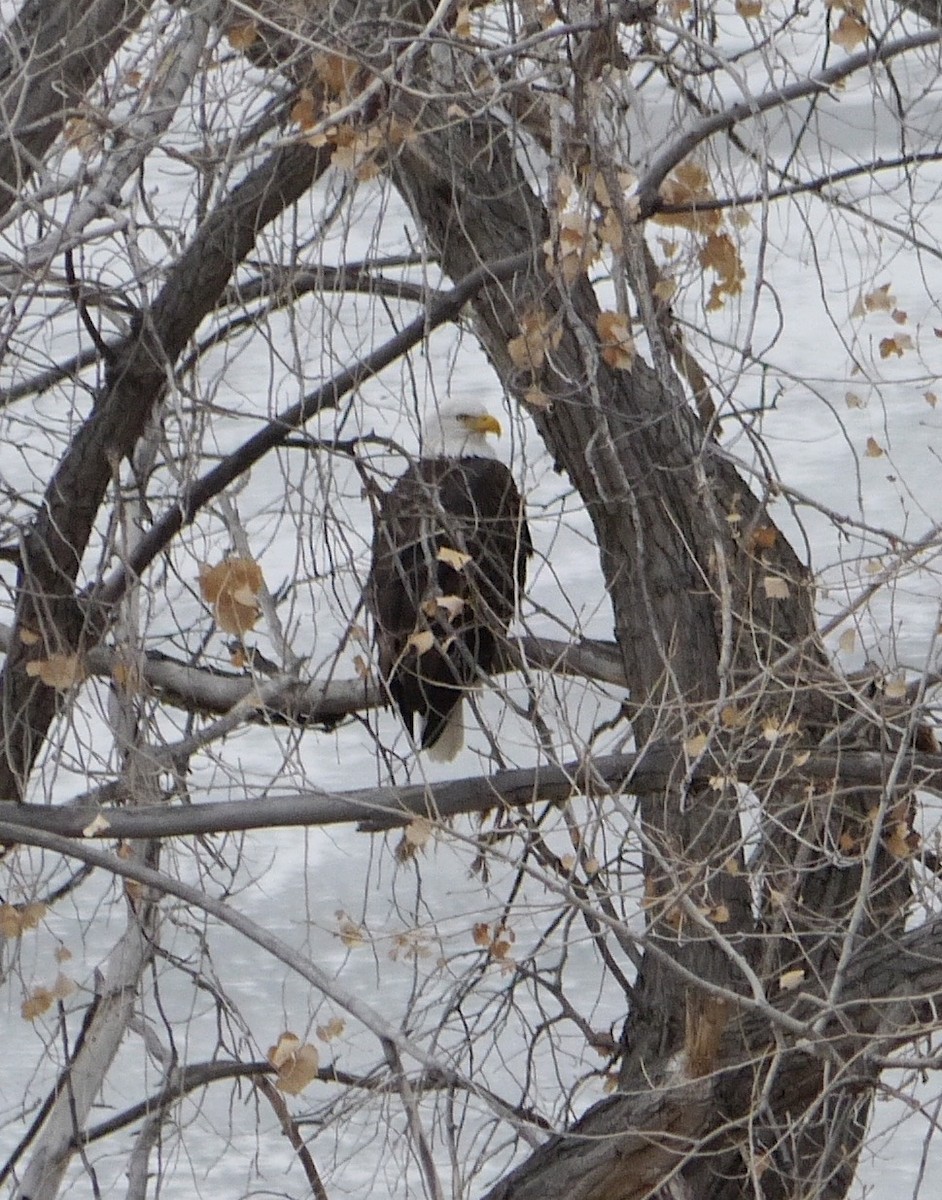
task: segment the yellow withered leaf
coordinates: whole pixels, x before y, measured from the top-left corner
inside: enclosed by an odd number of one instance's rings
[[[801,985],[805,977],[805,970],[798,968],[783,973],[779,978],[779,986],[782,991],[789,991],[794,990]]]
[[[436,558],[455,570],[462,570],[473,558],[469,555],[451,547],[443,546],[437,550]]]
[[[26,663],[26,675],[40,679],[42,683],[58,691],[67,691],[81,683],[86,677],[84,665],[77,654],[68,655],[54,652],[46,659],[36,660]]]
[[[416,849],[424,847],[432,837],[432,824],[424,817],[414,817],[406,826],[404,832],[404,838],[407,844]]]
[[[412,634],[407,641],[407,645],[415,649],[418,655],[420,655],[432,649],[435,643],[435,638],[431,631],[427,630],[419,630]]]
[[[788,582],[782,577],[768,575],[763,578],[763,586],[767,599],[787,599],[790,594]]]

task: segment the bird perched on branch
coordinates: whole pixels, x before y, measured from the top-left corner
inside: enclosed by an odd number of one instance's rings
[[[476,402],[450,403],[442,408],[427,427],[422,453],[382,499],[373,537],[373,558],[364,598],[374,621],[380,673],[411,737],[437,762],[453,759],[463,745],[463,696],[495,667],[500,642],[515,612],[532,546],[522,499],[508,468],[496,458],[486,436],[502,432],[498,421]]]

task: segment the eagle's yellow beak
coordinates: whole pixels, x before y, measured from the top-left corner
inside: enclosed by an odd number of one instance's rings
[[[463,424],[472,432],[480,434],[493,434],[499,437],[502,433],[501,425],[496,418],[489,414],[466,416],[461,418]]]

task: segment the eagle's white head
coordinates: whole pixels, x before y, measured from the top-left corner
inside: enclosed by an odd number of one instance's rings
[[[500,435],[502,431],[499,423],[480,402],[470,401],[450,401],[440,407],[428,423],[423,453],[426,457],[495,457],[494,450],[486,440],[488,434]]]

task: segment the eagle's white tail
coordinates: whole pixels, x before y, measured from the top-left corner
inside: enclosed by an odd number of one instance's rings
[[[464,746],[464,700],[459,700],[452,710],[440,735],[433,745],[427,748],[426,752],[431,761],[440,762],[448,762],[453,760]]]

